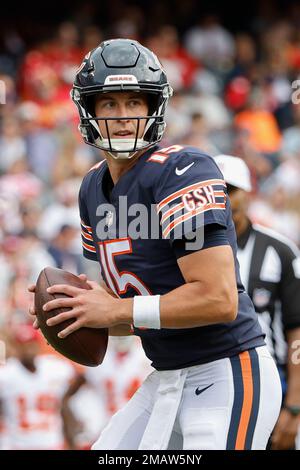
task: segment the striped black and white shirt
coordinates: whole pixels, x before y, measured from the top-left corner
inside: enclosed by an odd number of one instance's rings
[[[275,360],[278,365],[285,365],[287,360],[287,346],[285,334],[287,330],[300,327],[300,253],[296,245],[290,240],[276,232],[261,226],[249,223],[247,230],[238,238],[238,257],[242,281],[252,300],[263,330],[266,335],[266,343]]]

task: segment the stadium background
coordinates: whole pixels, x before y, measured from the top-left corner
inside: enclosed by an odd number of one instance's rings
[[[0,340],[5,341],[8,356],[15,354],[14,344],[21,328],[29,321],[27,311],[32,296],[26,292],[28,284],[35,281],[40,270],[48,264],[75,272],[86,272],[94,279],[99,279],[98,267],[84,260],[81,254],[77,193],[82,177],[99,158],[98,151],[83,144],[78,132],[76,111],[69,98],[69,92],[76,69],[85,53],[105,39],[113,37],[127,37],[137,39],[154,51],[161,59],[175,92],[167,113],[167,129],[162,144],[166,146],[177,143],[195,145],[212,155],[226,153],[243,157],[250,167],[254,189],[250,212],[251,218],[288,236],[299,245],[300,235],[300,105],[293,102],[293,83],[300,76],[300,6],[298,2],[265,1],[245,2],[234,16],[226,3],[209,2],[209,7],[195,0],[177,1],[126,1],[86,2],[61,0],[59,4],[45,3],[40,10],[32,3],[1,7],[0,30],[0,83],[5,85],[5,103],[1,100],[0,113]],[[96,387],[104,387],[99,369],[99,383],[95,386],[86,387],[82,400],[92,402],[91,413],[100,419],[104,410],[97,412]],[[124,357],[124,349],[139,348],[136,344],[111,345],[112,353]],[[112,393],[109,382],[117,377],[115,366],[113,379],[105,376],[107,396]],[[42,353],[51,352],[41,339]],[[106,416],[116,409],[111,406]],[[125,366],[120,360],[120,371]],[[126,381],[120,372],[120,380]]]

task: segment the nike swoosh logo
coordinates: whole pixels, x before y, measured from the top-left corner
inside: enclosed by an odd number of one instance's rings
[[[192,163],[182,169],[178,169],[177,166],[175,170],[176,175],[180,176],[181,175],[185,173],[195,162],[192,162]]]
[[[195,390],[195,394],[198,395],[199,395],[209,388],[215,384],[213,383],[211,384],[206,387],[202,389],[199,389],[199,387]]]

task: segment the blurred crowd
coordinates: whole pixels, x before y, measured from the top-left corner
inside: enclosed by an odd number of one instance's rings
[[[226,29],[216,14],[208,14],[186,19],[186,27],[179,29],[172,24],[172,19],[157,22],[157,27],[149,31],[145,11],[137,6],[128,7],[105,28],[97,24],[92,16],[63,22],[48,36],[43,35],[30,45],[16,29],[3,33],[0,57],[0,339],[7,339],[12,325],[28,322],[27,310],[32,297],[27,291],[28,283],[34,282],[43,267],[52,265],[75,273],[86,272],[94,279],[100,276],[98,269],[82,258],[77,197],[82,177],[101,157],[98,150],[83,144],[77,129],[78,121],[77,112],[68,95],[75,73],[85,54],[105,39],[113,37],[126,37],[139,40],[159,56],[175,92],[167,112],[167,129],[161,145],[185,144],[199,147],[210,155],[229,154],[243,158],[250,168],[254,190],[250,210],[251,219],[273,228],[300,244],[300,103],[297,80],[300,74],[300,5],[295,4],[286,18],[269,20],[265,17],[258,18],[247,31],[233,32]]]

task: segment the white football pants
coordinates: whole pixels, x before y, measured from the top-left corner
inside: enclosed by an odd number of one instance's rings
[[[222,450],[265,449],[269,438],[279,415],[282,396],[280,380],[275,363],[265,346],[243,352],[237,356],[174,371],[155,371],[151,373],[129,402],[117,413],[112,418],[92,447],[93,450],[122,450],[126,449],[159,450],[210,450],[217,449]]]

